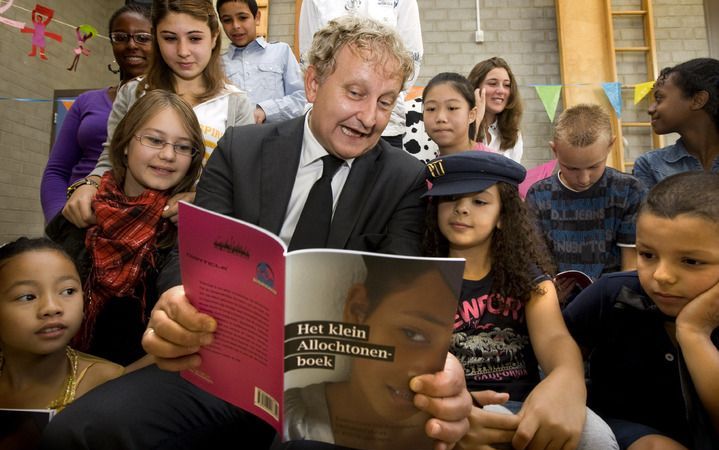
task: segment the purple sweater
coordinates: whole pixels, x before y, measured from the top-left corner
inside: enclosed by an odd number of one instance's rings
[[[47,223],[60,212],[66,201],[66,188],[79,179],[88,175],[95,167],[97,160],[103,149],[102,144],[107,140],[107,121],[112,107],[112,103],[108,95],[108,88],[84,92],[76,100],[66,115],[50,154],[41,183],[41,199],[43,211]]]

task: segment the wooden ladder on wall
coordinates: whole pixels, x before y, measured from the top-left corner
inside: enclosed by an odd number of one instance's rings
[[[640,0],[640,9],[632,10],[614,10],[612,6],[612,0],[605,0],[611,18],[609,34],[616,55],[634,53],[644,54],[647,81],[656,80],[658,75],[653,15],[652,0]],[[614,20],[620,20],[633,17],[642,19],[643,45],[635,46],[616,46],[614,40]],[[663,137],[654,133],[649,121],[620,121],[619,125],[624,128],[645,128],[651,137],[652,148],[662,147],[664,143]],[[622,83],[622,88],[633,93],[635,85]],[[633,161],[624,161],[623,165],[627,170],[633,166]]]
[[[603,105],[607,111],[614,111],[600,84],[604,82],[614,82],[621,81],[617,72],[617,53],[644,52],[646,64],[646,81],[657,79],[656,54],[651,0],[641,0],[641,9],[614,11],[611,0],[555,0],[560,58],[560,68],[564,90],[564,109],[579,103],[593,103]],[[652,135],[652,147],[656,148],[661,146],[661,137],[652,134],[649,122],[622,122],[615,114],[611,114],[614,132],[617,138],[608,161],[609,165],[624,172],[633,164],[625,160],[623,129],[645,127]],[[619,47],[615,46],[613,21],[618,17],[642,17],[644,45],[633,47]],[[635,85],[622,85],[624,89],[633,89]]]

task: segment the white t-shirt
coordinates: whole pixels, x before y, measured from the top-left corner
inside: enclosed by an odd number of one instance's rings
[[[348,14],[354,14],[375,19],[395,29],[401,37],[405,45],[412,55],[414,63],[414,75],[412,79],[408,80],[398,98],[389,123],[383,133],[384,137],[405,134],[405,117],[406,111],[404,101],[406,93],[414,84],[419,74],[423,50],[423,44],[418,6],[416,0],[303,0],[298,27],[300,59],[305,62],[304,56],[311,46],[313,34],[333,19]]]
[[[230,94],[230,90],[237,90],[233,86],[228,88],[226,92],[219,96],[194,106],[193,109],[198,119],[203,135],[205,150],[203,164],[204,165],[216,147],[219,140],[224,133],[227,126],[228,110],[228,106]]]

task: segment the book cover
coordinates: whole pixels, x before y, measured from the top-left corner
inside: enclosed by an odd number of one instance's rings
[[[36,448],[39,442],[42,431],[49,422],[55,416],[55,410],[51,409],[10,409],[0,408],[0,450],[32,450]]]
[[[587,287],[593,283],[593,279],[587,274],[581,271],[575,270],[566,270],[558,273],[555,277],[555,282],[560,283],[572,283],[573,285],[581,290]]]
[[[285,440],[315,440],[361,449],[432,448],[432,442],[425,437],[424,425],[428,417],[414,407],[409,381],[415,375],[440,371],[445,363],[465,262],[457,259],[416,258],[329,249],[311,249],[288,252],[281,239],[256,226],[187,204],[180,204],[179,247],[183,283],[188,298],[199,310],[217,318],[218,325],[213,344],[201,350],[203,365],[197,370],[183,372],[184,377],[204,389],[264,419],[278,430]]]

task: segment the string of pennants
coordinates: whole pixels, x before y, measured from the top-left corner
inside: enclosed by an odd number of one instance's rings
[[[555,121],[554,120],[563,85],[530,85],[534,87],[546,111],[551,122]],[[618,118],[621,118],[622,108],[621,83],[617,82],[600,83],[608,100],[615,112]],[[654,85],[654,81],[649,81],[634,85],[634,104],[637,104],[650,93]],[[573,84],[569,86],[579,86],[592,85],[591,84]]]
[[[532,85],[535,89],[552,123],[554,120],[560,97],[562,85]],[[621,84],[617,82],[609,82],[607,83],[602,83],[602,87],[610,103],[614,109],[617,117],[621,117],[622,106],[621,99]],[[638,104],[653,89],[654,81],[650,81],[634,85],[634,105]],[[33,103],[34,102],[48,102],[52,101],[51,99],[29,98],[17,98],[0,96],[0,101],[4,100]],[[68,109],[72,101],[65,105]],[[65,103],[69,100],[63,100]]]
[[[54,10],[45,6],[38,4],[31,10],[13,4],[15,0],[0,0],[0,24],[4,24],[17,29],[22,33],[32,34],[31,47],[28,57],[33,57],[39,53],[39,58],[44,60],[48,58],[45,53],[46,37],[62,43],[63,36],[45,30],[52,21],[74,29],[77,45],[73,50],[74,58],[68,70],[76,71],[81,56],[89,56],[90,51],[85,45],[88,40],[95,36],[107,39],[107,37],[99,34],[95,28],[90,25],[84,24],[76,26],[63,22],[54,17]],[[533,85],[548,115],[550,122],[554,120],[563,85]],[[617,116],[621,117],[622,107],[620,82],[607,82],[601,84],[604,91]],[[8,11],[11,6],[30,13],[32,20],[31,25],[4,17],[3,14]],[[653,88],[654,82],[650,81],[634,85],[634,104],[638,104]],[[0,101],[5,100],[11,100],[23,102],[42,102],[51,100],[22,98],[0,97]],[[574,84],[571,86],[578,86],[584,84]]]
[[[88,40],[96,36],[104,39],[108,38],[99,34],[96,28],[89,24],[71,25],[56,18],[54,9],[36,3],[32,10],[13,4],[15,0],[0,0],[0,23],[16,29],[21,33],[31,34],[31,48],[28,54],[31,58],[37,56],[42,60],[48,60],[45,50],[48,38],[63,43],[63,36],[46,29],[53,24],[60,24],[72,28],[75,36],[76,46],[72,49],[73,55],[73,60],[67,70],[76,72],[81,56],[89,57],[90,51],[86,45]],[[32,22],[28,23],[11,19],[3,16],[12,7],[29,13]]]

